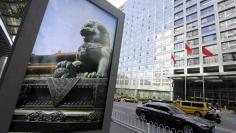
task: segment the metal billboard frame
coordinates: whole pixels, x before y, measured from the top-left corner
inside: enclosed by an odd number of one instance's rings
[[[41,25],[42,20],[44,16],[49,0],[31,0],[27,13],[23,22],[20,28],[19,33],[15,40],[13,47],[13,52],[10,56],[5,67],[6,67],[3,73],[0,86],[0,133],[7,133],[9,129],[16,104],[20,90],[22,82],[24,78],[28,62],[33,48]],[[105,109],[102,128],[101,130],[91,131],[84,131],[84,133],[109,133],[111,118],[113,103],[113,97],[115,92],[115,88],[119,58],[123,31],[124,19],[125,15],[119,10],[113,6],[108,2],[104,0],[86,0],[88,1],[117,19],[117,25],[115,33],[114,47],[112,57],[111,67],[107,93]],[[72,132],[77,132],[76,130]]]

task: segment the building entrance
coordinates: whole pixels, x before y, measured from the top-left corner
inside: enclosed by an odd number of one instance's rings
[[[209,102],[213,104],[217,104],[222,107],[232,108],[236,107],[236,76],[230,75],[226,75],[228,76],[201,76],[191,77],[173,78],[174,82],[174,99],[178,99],[178,98],[195,101],[205,101]]]

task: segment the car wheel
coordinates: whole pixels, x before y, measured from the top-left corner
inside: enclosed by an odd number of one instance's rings
[[[183,133],[194,133],[194,129],[191,125],[187,124],[183,126]]]
[[[146,115],[143,113],[140,114],[140,119],[143,121],[147,120],[146,119]]]
[[[201,113],[199,112],[195,112],[194,115],[198,117],[201,117]]]

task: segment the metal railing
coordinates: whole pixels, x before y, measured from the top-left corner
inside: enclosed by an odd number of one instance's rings
[[[112,118],[113,122],[114,122],[123,126],[138,133],[183,133],[183,131],[173,128],[166,126],[165,125],[152,122],[147,122],[146,120],[142,120],[137,116],[133,114],[129,114],[126,112],[119,111],[117,110],[113,110],[112,114]]]

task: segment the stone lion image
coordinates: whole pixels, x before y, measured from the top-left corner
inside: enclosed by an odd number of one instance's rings
[[[76,59],[74,62],[64,61],[58,63],[54,72],[54,78],[72,78],[77,77],[78,74],[84,74],[85,77],[107,77],[110,63],[111,50],[110,39],[110,35],[106,28],[101,24],[97,22],[93,21],[90,21],[82,27],[80,33],[83,38],[84,42],[78,49],[78,50],[76,54]]]

